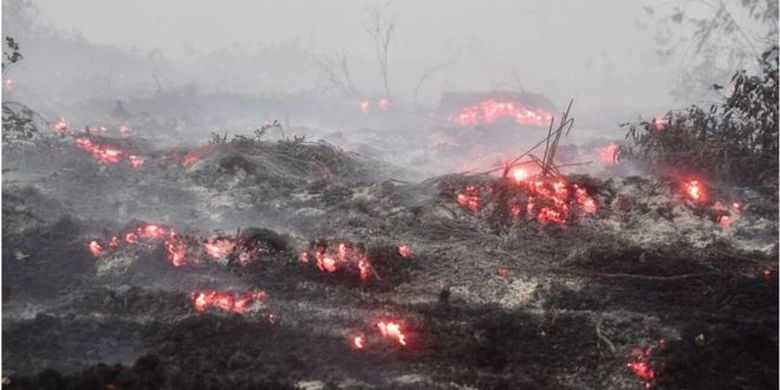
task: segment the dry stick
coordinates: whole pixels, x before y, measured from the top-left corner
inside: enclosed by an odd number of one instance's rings
[[[382,280],[380,276],[375,269],[371,263],[369,262],[368,264],[371,270],[377,279],[377,280],[381,281]]]
[[[544,170],[544,160],[539,159],[538,157],[532,154],[529,155],[529,156],[532,160],[534,162],[540,167],[540,169]]]
[[[545,153],[542,161],[546,161],[549,148],[549,141],[552,134],[552,130],[555,118],[551,116],[551,120],[550,125],[548,131],[548,135],[546,139]],[[544,170],[544,166],[542,166],[542,170]]]
[[[601,326],[602,321],[598,321],[595,328],[596,334],[597,337],[606,344],[609,349],[613,354],[616,353],[616,349],[614,345],[607,337],[603,335],[600,329],[600,324]]]
[[[695,278],[718,275],[718,273],[714,272],[697,273],[666,276],[643,275],[618,273],[602,273],[586,272],[564,269],[566,268],[551,268],[550,271],[558,273],[566,273],[583,276],[610,278],[621,278],[645,280],[660,281],[680,280],[683,279]]]
[[[496,168],[476,173],[470,175],[473,176],[479,176],[489,174],[503,169],[507,170],[512,167],[516,166],[516,163],[521,159],[529,154],[546,142],[548,142],[552,134],[550,135],[533,146],[521,154],[504,167]],[[469,174],[469,170],[465,172],[461,172],[461,174]],[[569,110],[573,102],[573,98],[569,105]],[[573,118],[570,123],[573,127]],[[571,129],[571,126],[568,128]]]
[[[568,118],[571,106],[573,103],[573,98],[569,104],[561,119],[561,123],[556,131],[556,136],[553,143],[550,147],[549,153],[546,152],[547,159],[545,162],[545,166],[543,171],[543,175],[546,175],[553,164],[554,157],[562,133],[564,128],[568,123],[567,136],[570,130],[573,125],[573,119]]]

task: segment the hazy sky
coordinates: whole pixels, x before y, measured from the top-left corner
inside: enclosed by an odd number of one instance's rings
[[[445,90],[483,90],[522,86],[526,90],[545,94],[561,105],[574,96],[581,107],[682,107],[686,102],[674,102],[670,94],[675,85],[681,67],[680,50],[662,62],[657,53],[657,20],[650,17],[644,7],[666,8],[695,3],[690,1],[641,0],[389,0],[388,11],[400,18],[390,51],[391,84],[408,94],[425,70],[448,61],[453,62],[426,85],[429,102]],[[39,10],[39,21],[60,31],[79,33],[90,42],[146,51],[158,47],[168,59],[186,59],[218,49],[242,48],[248,53],[257,47],[295,41],[311,51],[346,50],[351,57],[356,79],[361,79],[363,92],[380,93],[373,43],[365,28],[368,8],[385,2],[354,0],[135,0],[32,0]],[[685,34],[669,36],[674,41]]]
[[[319,43],[350,48],[367,54],[371,47],[363,27],[367,7],[375,3],[357,0],[302,1],[227,0],[215,1],[192,0],[138,1],[114,0],[38,0],[38,4],[44,20],[61,29],[81,31],[90,40],[102,43],[149,48],[156,47],[173,52],[180,50],[185,42],[205,50],[238,42],[249,44],[279,42],[301,37],[313,37]],[[398,50],[412,54],[427,54],[430,49],[437,51],[471,38],[482,40],[495,52],[520,59],[541,55],[559,55],[563,51],[571,51],[579,57],[612,53],[623,54],[631,51],[633,45],[651,42],[649,36],[635,30],[635,21],[647,17],[641,7],[649,1],[597,0],[533,0],[529,1],[501,0],[487,2],[478,0],[397,0],[389,2],[389,9],[401,18],[398,30]]]
[[[651,104],[658,104],[668,99],[670,87],[669,67],[661,66],[652,54],[654,48],[652,31],[637,28],[647,16],[642,6],[655,1],[593,0],[534,0],[526,1],[500,0],[487,2],[478,0],[398,0],[389,2],[389,12],[397,14],[400,19],[391,51],[391,65],[425,69],[460,55],[449,81],[462,88],[480,84],[493,89],[514,80],[513,72],[525,88],[554,95],[587,96],[593,104],[639,99]],[[169,58],[185,54],[185,45],[200,52],[241,44],[250,49],[257,44],[270,44],[299,39],[318,48],[344,48],[354,57],[373,60],[373,45],[365,30],[366,10],[373,2],[355,0],[301,1],[228,0],[214,1],[191,0],[141,1],[111,0],[38,0],[41,22],[63,31],[80,31],[90,42],[143,49],[160,48]],[[458,79],[473,79],[473,83],[459,83]],[[619,100],[612,95],[623,93]]]

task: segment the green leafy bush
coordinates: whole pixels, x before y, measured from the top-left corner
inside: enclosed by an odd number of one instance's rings
[[[760,60],[761,74],[750,75],[743,70],[735,73],[731,81],[730,94],[724,102],[706,108],[695,105],[681,111],[671,111],[651,121],[621,124],[629,128],[626,138],[629,142],[619,151],[619,159],[637,161],[649,167],[669,173],[701,175],[711,180],[727,182],[735,184],[769,188],[776,192],[778,173],[778,47],[774,46],[762,54]]]

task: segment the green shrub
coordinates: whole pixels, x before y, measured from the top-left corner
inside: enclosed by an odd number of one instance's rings
[[[638,161],[647,167],[669,173],[700,175],[710,180],[750,186],[770,188],[776,193],[778,174],[778,47],[774,46],[762,54],[760,59],[761,73],[756,75],[748,75],[744,70],[736,72],[732,78],[730,94],[724,102],[706,108],[695,105],[681,111],[670,111],[660,118],[644,122],[621,124],[629,129],[626,137],[629,142],[619,152],[619,158]],[[714,86],[717,90],[723,87]]]

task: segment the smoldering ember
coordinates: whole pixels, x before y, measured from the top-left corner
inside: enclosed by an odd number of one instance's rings
[[[778,388],[778,0],[593,2],[360,1],[198,2],[45,1],[3,0],[2,235],[2,387],[10,389],[640,389]]]

